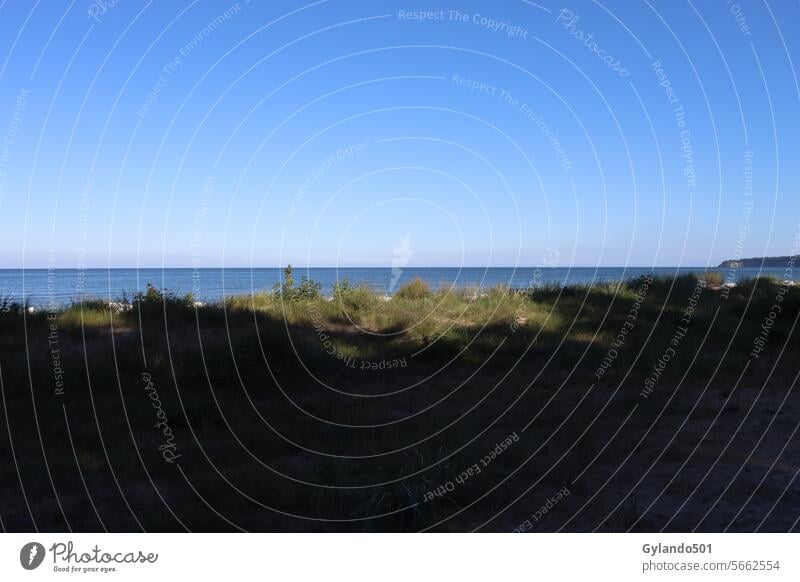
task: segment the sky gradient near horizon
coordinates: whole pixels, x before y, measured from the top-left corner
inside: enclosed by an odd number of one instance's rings
[[[78,0],[0,3],[0,268],[38,267],[233,266],[485,266],[706,266],[732,257],[794,254],[800,229],[800,115],[800,91],[794,66],[800,59],[792,24],[800,19],[800,4],[773,2],[476,2],[384,1],[168,2]]]

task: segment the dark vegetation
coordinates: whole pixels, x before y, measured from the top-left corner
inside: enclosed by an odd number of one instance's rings
[[[721,263],[718,268],[782,268],[793,267],[797,257],[791,256],[777,256],[773,257],[758,257],[738,259],[726,260]]]
[[[800,515],[798,424],[800,403],[796,393],[800,290],[765,277],[725,289],[714,276],[637,280],[614,285],[524,289],[431,289],[424,281],[412,281],[389,300],[342,280],[327,299],[314,281],[295,282],[290,268],[276,290],[205,306],[151,287],[125,305],[86,300],[50,314],[0,298],[0,469],[2,526],[11,531],[190,530],[332,531],[497,530],[529,529],[534,531],[789,530]],[[536,520],[532,516],[564,486],[570,493]],[[514,433],[519,438],[491,458],[498,445]],[[456,480],[478,463],[481,472]]]

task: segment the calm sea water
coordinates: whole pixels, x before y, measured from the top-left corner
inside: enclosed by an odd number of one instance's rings
[[[159,268],[129,269],[76,269],[8,269],[0,270],[0,298],[29,301],[33,306],[64,305],[81,298],[104,298],[117,300],[145,289],[147,283],[181,294],[192,292],[199,301],[212,302],[228,295],[246,294],[270,289],[280,278],[281,270],[277,268],[229,268],[223,269]],[[418,276],[433,286],[446,285],[489,287],[499,284],[526,287],[533,283],[557,285],[599,283],[635,278],[648,272],[664,275],[703,271],[703,268],[540,268],[405,268],[395,273],[388,268],[325,268],[295,269],[295,281],[304,275],[322,283],[324,293],[329,295],[335,280],[345,278],[354,284],[364,284],[379,293],[390,295],[406,282]],[[742,268],[736,271],[736,279],[764,274],[785,278],[783,269]],[[727,277],[727,270],[720,270]]]

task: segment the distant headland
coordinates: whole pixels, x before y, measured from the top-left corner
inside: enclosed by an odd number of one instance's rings
[[[752,267],[777,268],[784,267],[796,261],[796,257],[792,256],[779,256],[775,257],[761,257],[747,258],[732,260],[726,260],[720,263],[718,268],[743,268]]]

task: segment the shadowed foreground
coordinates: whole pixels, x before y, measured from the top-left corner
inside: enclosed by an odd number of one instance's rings
[[[342,283],[329,301],[309,281],[207,307],[150,288],[129,305],[92,301],[54,312],[29,312],[22,306],[5,301],[0,316],[2,527],[10,531],[180,531],[184,530],[337,531],[523,531],[792,530],[800,516],[797,373],[799,289],[768,279],[749,280],[727,289],[712,275],[666,279],[644,278],[621,285],[548,289],[431,290],[415,280],[390,300]]]

